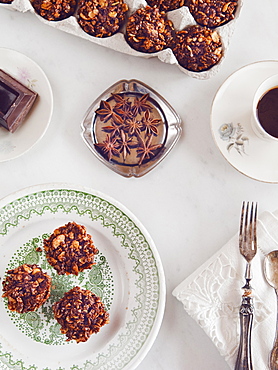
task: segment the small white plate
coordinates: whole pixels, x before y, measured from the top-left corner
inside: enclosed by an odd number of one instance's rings
[[[0,48],[0,68],[34,91],[38,93],[38,97],[35,102],[32,108],[21,127],[20,127],[13,133],[11,133],[4,128],[0,126],[0,163],[18,157],[33,147],[43,136],[49,124],[52,115],[53,107],[53,98],[51,86],[43,70],[32,60],[26,56],[14,50],[4,48]]]
[[[256,90],[262,81],[274,74],[278,74],[278,61],[263,61],[248,65],[238,70],[229,77],[222,85],[217,92],[212,105],[211,116],[211,129],[214,140],[220,151],[228,162],[236,169],[243,174],[253,179],[270,183],[278,183],[278,168],[277,164],[278,152],[278,143],[265,140],[258,137],[254,132],[251,126],[252,100]]]
[[[3,281],[7,269],[11,269],[24,263],[37,264],[52,277],[52,288],[49,300],[37,311],[24,314],[19,314],[9,311],[0,291],[0,370],[86,370],[135,369],[150,349],[158,333],[164,313],[166,289],[163,269],[158,252],[151,238],[143,226],[130,211],[113,199],[90,189],[62,184],[47,184],[25,189],[9,196],[0,201],[0,281]],[[100,296],[110,315],[110,323],[103,327],[98,334],[93,334],[86,343],[65,342],[66,337],[60,333],[60,327],[53,317],[52,306],[63,294],[75,286],[90,290]],[[46,261],[44,252],[38,252],[37,247],[42,247],[42,240],[56,228],[70,221],[74,221],[85,226],[99,252],[96,256],[95,265],[77,276],[58,275]]]

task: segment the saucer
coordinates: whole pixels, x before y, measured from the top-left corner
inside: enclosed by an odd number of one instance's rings
[[[258,137],[254,132],[251,126],[252,102],[255,91],[264,80],[274,74],[278,74],[278,61],[261,61],[243,67],[232,74],[221,86],[216,94],[212,104],[211,115],[211,127],[212,135],[218,148],[226,160],[236,169],[241,173],[253,179],[264,182],[273,183],[278,183],[278,168],[276,160],[278,153],[278,143],[269,141]]]
[[[0,48],[0,68],[15,78],[23,84],[38,93],[38,97],[31,110],[27,116],[23,124],[13,133],[9,132],[4,128],[0,126],[0,162],[11,160],[23,154],[32,148],[44,135],[48,127],[52,115],[53,105],[53,98],[51,86],[43,70],[32,60],[28,57],[14,50],[5,48]]]

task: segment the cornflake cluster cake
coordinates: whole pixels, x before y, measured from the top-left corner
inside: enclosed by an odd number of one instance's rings
[[[61,326],[60,332],[66,335],[67,341],[74,340],[78,343],[87,341],[93,333],[98,333],[102,327],[109,322],[109,314],[106,309],[100,298],[90,291],[79,287],[75,286],[64,294],[64,296],[54,303],[52,309],[54,317]],[[43,242],[47,260],[59,275],[77,275],[85,269],[90,269],[94,263],[94,257],[99,251],[94,247],[91,236],[87,233],[85,227],[74,222],[70,222],[65,225],[58,228]],[[3,288],[3,292],[2,297],[7,299],[7,306],[9,310],[14,311],[21,314],[38,310],[47,301],[51,294],[51,277],[37,265],[24,264],[13,269],[7,271],[6,276],[2,284]],[[38,247],[36,252],[43,252],[42,248]]]
[[[198,25],[188,27],[185,29],[176,33],[176,39],[178,40],[173,47],[173,51],[180,65],[189,70],[194,71],[201,71],[209,69],[220,61],[222,56],[222,43],[220,37],[217,32],[205,27]]]
[[[54,27],[123,53],[147,58],[156,56],[163,62],[177,65],[185,73],[192,77],[203,79],[213,76],[218,70],[225,56],[243,0],[116,0],[12,0],[11,3],[6,3],[10,0],[0,0],[2,6],[24,12],[29,11],[33,12],[44,22]]]
[[[47,274],[42,271],[40,267],[35,264],[32,265],[24,264],[14,269],[8,270],[6,279],[3,282],[3,297],[8,299],[8,307],[11,311],[15,311],[21,313],[31,312],[36,310],[43,305],[50,296],[51,278]]]
[[[172,46],[174,38],[174,28],[172,22],[168,20],[166,14],[155,7],[147,6],[143,8],[140,8],[128,18],[126,28],[126,39],[130,46],[136,50],[146,53],[154,53],[165,49]]]
[[[39,15],[45,19],[49,21],[59,21],[65,19],[74,14],[77,5],[76,0],[30,0],[33,7],[37,13]]]
[[[61,326],[61,332],[66,335],[67,341],[74,340],[78,343],[81,342],[86,342],[93,333],[98,333],[101,327],[109,322],[109,315],[106,311],[104,306],[99,297],[98,297],[90,291],[79,287],[73,287],[70,291],[66,292],[60,300],[54,304],[53,309],[55,319],[56,319]]]
[[[54,230],[50,237],[44,240],[44,249],[48,263],[56,270],[59,275],[77,274],[85,269],[90,269],[94,263],[94,256],[98,253],[98,249],[94,245],[91,236],[86,231],[85,227],[74,222],[70,222]]]

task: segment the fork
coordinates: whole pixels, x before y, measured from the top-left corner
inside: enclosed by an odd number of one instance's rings
[[[257,224],[257,203],[253,202],[252,201],[251,206],[249,202],[243,202],[242,206],[240,223],[239,238],[239,248],[241,255],[246,259],[245,281],[245,285],[242,287],[243,291],[242,300],[239,312],[240,316],[240,341],[236,363],[235,370],[252,370],[253,368],[252,364],[251,345],[251,335],[254,310],[252,294],[252,289],[250,282],[252,278],[251,269],[251,262],[257,251],[257,238],[256,234]]]

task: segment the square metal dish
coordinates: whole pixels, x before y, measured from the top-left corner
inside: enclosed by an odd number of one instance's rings
[[[140,81],[134,80],[121,80],[110,87],[99,96],[91,105],[87,111],[81,125],[82,130],[81,135],[85,143],[97,158],[108,167],[117,173],[125,177],[140,177],[147,173],[160,163],[175,145],[181,134],[181,120],[179,116],[166,100],[151,88]]]

